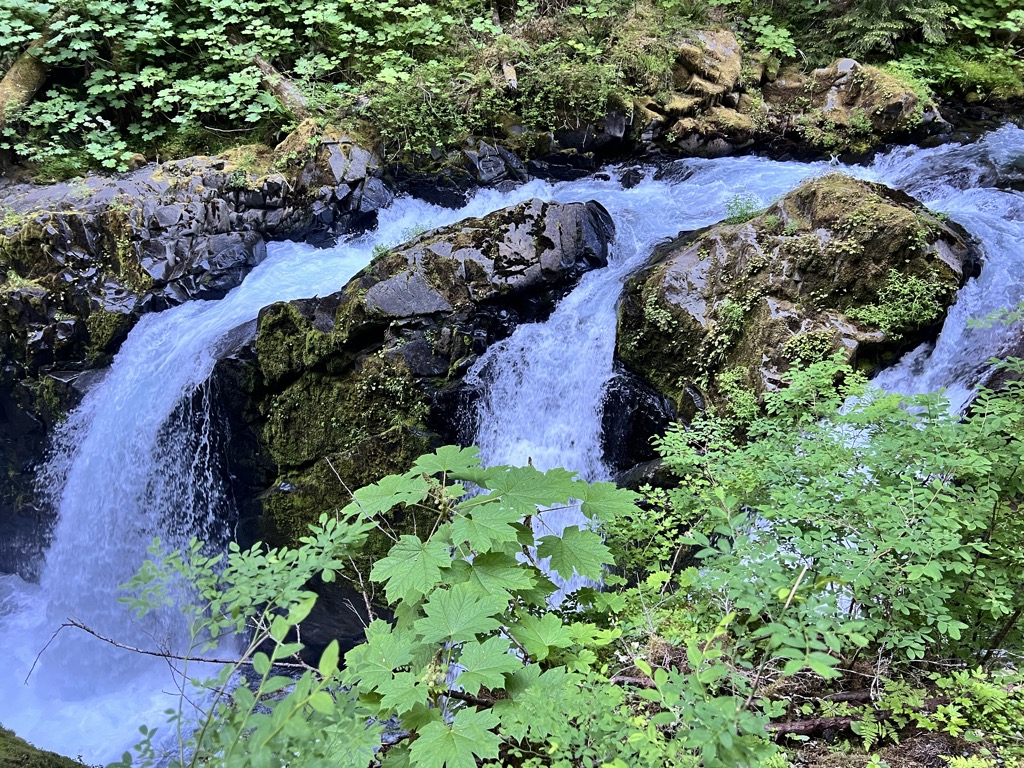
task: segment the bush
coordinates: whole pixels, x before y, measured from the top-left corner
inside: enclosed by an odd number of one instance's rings
[[[915,398],[907,410],[897,397],[867,392],[858,376],[834,359],[794,372],[787,388],[766,397],[766,413],[748,424],[749,443],[736,443],[728,421],[718,430],[713,416],[693,429],[676,428],[658,446],[681,480],[679,489],[651,494],[644,509],[633,494],[605,483],[587,485],[561,470],[480,466],[474,449],[445,448],[419,459],[410,471],[358,490],[348,508],[322,519],[298,549],[231,551],[225,564],[203,555],[200,544],[149,563],[134,581],[140,611],[173,601],[183,587],[202,598],[190,611],[196,647],[227,632],[251,637],[242,659],[211,686],[218,692],[186,752],[188,765],[366,765],[383,749],[383,765],[472,766],[492,760],[526,766],[610,765],[727,766],[761,764],[775,753],[766,731],[771,719],[821,713],[812,706],[791,710],[792,690],[822,691],[861,659],[888,681],[881,702],[842,709],[868,749],[914,727],[985,739],[1006,759],[1018,754],[1014,723],[1022,707],[1015,682],[999,671],[1003,653],[1021,649],[1023,603],[1016,584],[1024,524],[1018,511],[1024,495],[1024,383],[979,396],[968,420],[957,420],[938,396]],[[308,615],[317,597],[307,586],[312,578],[347,581],[364,593],[368,610],[384,601],[395,621],[372,620],[364,643],[341,658],[335,641],[316,664],[287,676],[280,667],[302,648],[291,630]],[[409,534],[383,529],[395,545],[367,574],[357,573],[352,556],[388,510],[406,504],[433,511],[433,529]],[[565,505],[572,499],[610,536],[576,526],[551,536],[536,516],[538,506]],[[963,668],[923,678],[918,662],[962,658]],[[605,580],[601,591],[578,579],[556,605],[554,577]],[[620,551],[634,578],[630,585],[606,570]],[[247,666],[257,675],[251,685],[227,686],[229,673]],[[143,765],[159,760],[148,740],[136,755]],[[385,724],[398,731],[382,748]],[[923,704],[935,692],[945,704]]]

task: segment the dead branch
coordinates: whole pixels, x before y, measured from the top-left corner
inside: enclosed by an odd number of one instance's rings
[[[38,663],[39,659],[56,638],[61,631],[68,628],[74,628],[82,631],[116,648],[139,654],[173,661],[210,663],[211,664],[252,666],[253,662],[250,658],[219,658],[176,654],[166,650],[155,650],[142,648],[123,643],[103,635],[82,622],[72,617],[68,617],[66,621],[60,625],[43,648],[37,655],[25,679],[26,684]],[[314,668],[302,662],[294,662],[274,661],[273,666],[288,669],[299,669],[306,670]]]

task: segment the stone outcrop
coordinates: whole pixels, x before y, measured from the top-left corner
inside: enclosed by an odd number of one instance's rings
[[[42,547],[41,514],[34,506],[31,465],[42,457],[50,427],[80,396],[95,370],[106,366],[140,316],[191,299],[217,299],[241,282],[246,273],[266,256],[266,241],[285,238],[327,243],[339,233],[372,226],[378,209],[393,197],[376,174],[378,158],[349,138],[306,122],[274,150],[260,146],[236,149],[222,156],[151,165],[118,177],[94,177],[49,186],[13,185],[0,190],[0,473],[0,565],[9,570],[28,541]]]
[[[938,131],[947,128],[934,103],[894,76],[850,59],[841,59],[824,68],[805,73],[793,66],[779,72],[779,60],[745,52],[731,31],[719,29],[697,33],[678,44],[670,89],[650,89],[650,95],[636,99],[633,133],[640,141],[678,154],[715,157],[753,148],[805,156],[829,152],[865,152],[881,143],[905,137],[915,132]]]
[[[609,214],[596,203],[554,204],[536,200],[428,233],[379,256],[334,295],[268,306],[260,315],[252,363],[237,362],[231,379],[246,392],[228,394],[228,399],[249,404],[242,418],[268,462],[259,468],[264,477],[249,484],[264,491],[242,514],[264,516],[260,536],[273,543],[294,542],[321,513],[346,503],[348,492],[391,472],[404,471],[418,454],[459,437],[453,415],[473,397],[460,381],[478,355],[511,332],[519,322],[543,319],[584,271],[605,264],[613,227]]]
[[[730,394],[742,390],[759,395],[778,386],[786,370],[795,363],[810,363],[840,351],[850,362],[871,368],[937,331],[947,307],[955,300],[956,290],[976,266],[973,250],[961,231],[925,211],[909,196],[879,185],[832,174],[809,181],[748,221],[722,224],[682,236],[657,251],[649,267],[629,280],[620,308],[617,354],[689,415],[711,403],[729,407]]]

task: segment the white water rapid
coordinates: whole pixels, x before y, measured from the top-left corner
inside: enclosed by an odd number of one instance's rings
[[[154,535],[173,543],[197,536],[224,536],[215,525],[225,502],[217,483],[219,461],[203,385],[216,362],[263,306],[276,301],[333,293],[371,257],[375,245],[395,245],[414,230],[446,224],[535,197],[564,201],[597,199],[612,213],[617,230],[609,267],[586,275],[546,322],[523,326],[480,358],[472,373],[483,390],[477,439],[487,463],[533,463],[541,469],[563,465],[590,480],[608,479],[600,448],[602,396],[612,372],[616,301],[626,276],[640,266],[658,240],[723,219],[728,201],[738,194],[756,196],[765,206],[807,178],[838,169],[825,164],[782,163],[748,157],[677,162],[657,180],[652,170],[638,186],[624,190],[616,178],[551,185],[535,181],[507,193],[482,191],[460,212],[402,199],[381,213],[378,231],[324,251],[298,245],[271,245],[269,258],[222,301],[192,303],[144,318],[127,339],[105,378],[91,390],[57,436],[53,458],[41,474],[60,513],[38,585],[0,574],[0,723],[40,746],[97,763],[116,758],[136,740],[139,724],[158,725],[178,698],[165,663],[147,663],[71,630],[44,653],[27,685],[23,681],[36,656],[68,614],[121,641],[146,648],[173,647],[185,634],[179,617],[164,615],[140,624],[117,601],[117,588],[138,568]],[[946,386],[964,400],[983,373],[985,359],[1002,350],[1016,329],[969,330],[965,320],[1015,305],[1024,295],[1024,194],[993,188],[1000,167],[1024,163],[1024,131],[1009,126],[968,147],[898,150],[867,168],[844,168],[844,172],[901,187],[963,225],[983,242],[986,255],[982,275],[965,287],[934,348],[918,350],[878,380],[888,388],[907,392]],[[569,514],[545,521],[554,529],[583,522]]]

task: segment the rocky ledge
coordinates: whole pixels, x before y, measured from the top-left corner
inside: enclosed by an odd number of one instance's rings
[[[377,209],[391,201],[391,194],[376,175],[378,158],[343,135],[305,122],[278,148],[247,147],[213,158],[201,157],[149,166],[119,177],[93,177],[50,186],[12,185],[0,190],[0,519],[0,568],[8,570],[31,558],[21,556],[23,547],[39,552],[45,515],[36,507],[31,481],[31,466],[42,458],[52,424],[76,402],[97,371],[106,366],[140,316],[194,298],[215,300],[240,283],[249,270],[265,257],[267,240],[292,239],[329,243],[338,234],[374,225]]]
[[[620,307],[617,355],[675,403],[685,417],[712,404],[727,411],[738,406],[737,393],[761,394],[779,386],[786,369],[797,363],[810,363],[839,352],[857,366],[874,368],[936,333],[964,280],[978,269],[977,254],[962,230],[925,210],[905,193],[837,174],[813,179],[746,221],[720,224],[697,232],[686,233],[657,250],[649,266],[629,280]]]

